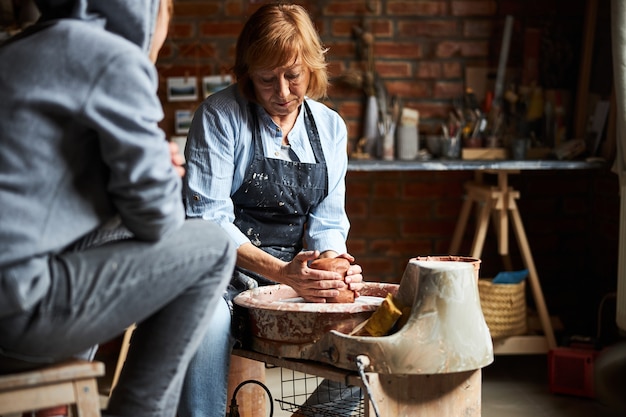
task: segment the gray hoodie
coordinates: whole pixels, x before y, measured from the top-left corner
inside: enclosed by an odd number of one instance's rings
[[[157,96],[158,76],[148,55],[160,0],[37,0],[42,15],[39,22],[0,46],[0,317],[27,309],[37,303],[49,288],[48,260],[117,216],[137,239],[158,240],[183,224],[184,213],[180,195],[180,180],[172,167],[165,137],[158,125],[164,114]]]

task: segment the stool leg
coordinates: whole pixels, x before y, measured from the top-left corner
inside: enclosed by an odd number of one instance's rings
[[[95,379],[88,379],[74,382],[74,387],[76,399],[75,409],[76,411],[76,417],[101,417],[100,406],[100,401],[97,384]]]

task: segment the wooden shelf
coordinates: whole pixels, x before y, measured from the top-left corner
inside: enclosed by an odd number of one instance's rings
[[[466,171],[493,170],[518,170],[522,171],[529,170],[533,171],[542,170],[582,170],[606,168],[610,166],[605,161],[597,160],[542,160],[538,159],[532,160],[464,160],[460,159],[454,160],[438,160],[436,159],[424,161],[417,160],[411,161],[402,161],[398,160],[390,161],[369,159],[371,160],[365,160],[351,159],[348,164],[348,171],[376,172],[381,171]]]

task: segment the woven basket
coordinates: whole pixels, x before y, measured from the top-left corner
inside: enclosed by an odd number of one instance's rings
[[[480,301],[484,317],[493,339],[502,338],[527,333],[526,295],[525,294],[525,280],[517,284],[493,284],[491,279],[481,278],[478,282]]]

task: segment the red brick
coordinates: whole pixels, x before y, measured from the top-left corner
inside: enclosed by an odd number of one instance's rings
[[[432,253],[432,246],[431,239],[429,239],[410,237],[412,238],[406,239],[407,238],[396,239],[396,245],[395,252],[399,255],[398,267],[402,273],[409,260],[414,257]]]
[[[380,216],[385,217],[387,216],[394,217],[399,220],[404,219],[409,219],[417,216],[424,217],[422,216],[430,217],[429,211],[431,207],[432,203],[423,201],[407,201],[403,197],[402,199],[398,199],[391,204],[390,201],[379,201],[371,203],[371,214],[374,216]]]
[[[326,42],[325,46],[329,48],[329,57],[336,59],[340,57],[354,59],[356,54],[356,48],[354,42],[334,41],[336,42]]]
[[[339,61],[332,60],[328,60],[327,69],[328,74],[331,78],[336,77],[342,74],[345,70],[345,66],[343,62]]]
[[[381,77],[397,78],[402,77],[410,77],[412,72],[411,66],[410,62],[405,61],[393,62],[385,61],[383,62],[376,62],[375,68],[378,73]]]
[[[173,20],[182,17],[192,17],[196,18],[206,16],[213,16],[219,13],[221,8],[220,3],[222,2],[213,2],[205,1],[201,2],[181,1],[174,1],[174,11]]]
[[[324,20],[320,19],[314,19],[313,22],[314,22],[314,26],[320,37],[323,39],[328,36],[328,28],[327,30],[325,23],[324,25]]]
[[[213,73],[212,67],[208,66],[200,65],[200,66],[191,64],[189,65],[182,65],[172,66],[167,66],[159,67],[159,74],[162,79],[163,85],[165,87],[166,78],[171,77],[192,76],[196,76],[209,75]]]
[[[403,267],[402,260],[405,260],[404,267],[409,260],[409,259],[416,256],[424,251],[430,251],[430,242],[426,240],[420,240],[401,238],[395,238],[393,239],[377,239],[372,241],[369,246],[369,250],[373,253],[375,253],[398,258],[398,265],[396,266]]]
[[[382,255],[389,255],[392,250],[394,246],[394,240],[390,239],[376,239],[369,244],[369,251]]]
[[[374,45],[374,56],[377,57],[384,56],[387,58],[400,58],[409,59],[411,58],[416,59],[421,57],[421,48],[419,44],[415,42],[376,42]]]
[[[389,203],[388,199],[397,198],[399,195],[399,187],[397,181],[387,181],[375,180],[372,191],[373,191],[375,198],[380,198],[385,200]]]
[[[356,34],[355,29],[363,30],[362,20],[358,19],[342,19],[338,18],[332,20],[331,27],[331,34],[336,37],[348,37],[355,38]],[[383,37],[390,37],[392,34],[392,27],[393,25],[391,21],[386,19],[368,21],[366,31],[372,33],[376,39]]]
[[[460,195],[458,199],[441,201],[436,202],[432,207],[433,211],[433,216],[434,218],[450,220],[456,221],[461,210],[462,205],[463,201]]]
[[[179,57],[192,58],[196,59],[200,58],[215,57],[216,51],[215,46],[207,42],[202,44],[196,43],[183,44],[179,44]]]
[[[455,224],[452,222],[445,220],[421,219],[417,218],[414,220],[405,220],[402,229],[403,236],[410,236],[414,235],[427,236],[441,236],[439,237],[451,236],[454,230]]]
[[[440,81],[435,83],[433,91],[433,97],[441,99],[442,98],[452,98],[462,96],[464,92],[464,87],[462,81]]]
[[[446,61],[442,63],[443,67],[443,78],[460,78],[463,74],[463,69],[461,63],[457,61]]]
[[[168,42],[166,42],[163,46],[159,52],[158,56],[161,61],[168,59],[173,57],[174,51],[173,47],[172,49],[172,44]]]
[[[348,181],[347,194],[351,200],[368,199],[371,195],[371,185],[369,182],[359,181]],[[348,179],[355,176],[355,172],[349,172],[347,177]]]
[[[331,25],[331,35],[335,37],[346,37],[353,36],[355,26],[360,26],[360,22],[355,19],[333,19]]]
[[[352,199],[352,193],[347,194],[349,198],[347,199],[346,206],[346,211],[350,219],[363,218],[367,218],[369,215],[369,205],[366,200],[358,199]]]
[[[224,11],[227,17],[228,16],[235,17],[239,17],[245,15],[246,11],[245,12],[241,1],[237,0],[238,1],[226,1],[224,7]]]
[[[373,237],[392,236],[396,234],[396,230],[398,226],[397,222],[392,219],[372,219],[368,218],[362,219],[357,218],[350,221],[352,225],[350,234],[354,237]]]
[[[448,102],[420,101],[416,106],[420,114],[420,119],[422,120],[420,126],[420,131],[422,131],[421,127],[425,124],[424,119],[433,118],[441,119],[436,122],[438,130],[440,127],[440,120],[447,118],[450,110],[451,110],[451,104]]]
[[[432,91],[430,86],[428,83],[421,81],[413,81],[409,82],[401,81],[391,81],[386,83],[387,91],[388,89],[389,94],[394,95],[394,94],[402,98],[421,97],[430,97]]]
[[[328,93],[329,97],[340,97],[343,99],[355,100],[359,100],[363,97],[363,92],[362,88],[358,88],[354,86],[349,85],[343,82],[341,76],[331,79],[331,84]]]
[[[347,243],[347,248],[349,253],[357,258],[357,264],[358,262],[359,255],[363,255],[367,254],[367,245],[366,240],[362,239],[353,239],[349,237]]]
[[[344,118],[349,117],[361,117],[362,113],[363,106],[361,104],[353,102],[343,102],[339,107],[339,112]]]
[[[373,34],[376,39],[387,37],[391,37],[393,34],[393,22],[387,19],[383,20],[377,20],[370,22],[368,29]]]
[[[326,16],[347,15],[351,16],[369,14],[380,14],[380,5],[379,0],[369,0],[365,1],[361,0],[336,0],[328,3],[323,9],[323,14]],[[371,4],[374,6],[373,11],[367,6]]]
[[[200,35],[206,37],[232,37],[234,42],[241,31],[243,27],[243,23],[239,22],[209,22],[203,23],[200,27]]]
[[[398,35],[402,37],[427,37],[431,38],[446,37],[451,37],[459,34],[459,22],[452,20],[403,20],[398,22]]]
[[[175,22],[170,25],[168,33],[168,39],[179,39],[190,38],[196,35],[196,29],[195,24],[188,22]]]
[[[398,282],[396,281],[385,281],[385,278],[390,279],[395,273],[395,262],[387,257],[380,256],[378,257],[373,257],[369,256],[367,257],[362,257],[358,260],[358,264],[363,268],[363,276],[366,281],[375,282]]]
[[[489,46],[487,41],[441,41],[436,47],[436,56],[442,58],[448,58],[457,56],[468,57],[484,57],[488,56]]]
[[[447,2],[441,1],[411,1],[401,0],[397,1],[393,0],[387,0],[387,13],[393,15],[429,16],[440,15],[448,15]]]
[[[464,20],[462,24],[463,24],[463,36],[467,38],[488,38],[494,35],[495,26],[493,20]]]
[[[432,78],[437,79],[443,77],[443,65],[441,61],[427,61],[423,60],[417,63],[416,77],[421,78]]]
[[[454,16],[476,16],[495,15],[497,11],[497,2],[494,0],[460,0],[451,2],[451,14]]]
[[[445,183],[447,184],[433,183],[419,182],[419,183],[406,184],[406,193],[410,194],[426,196],[439,199],[449,196],[457,196],[462,195],[463,189],[463,183]]]

